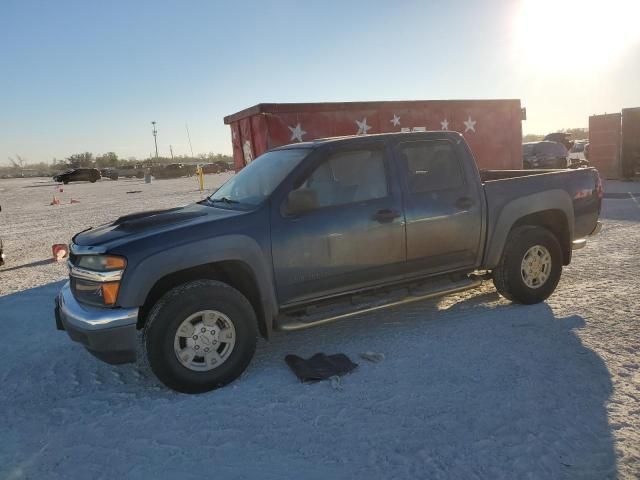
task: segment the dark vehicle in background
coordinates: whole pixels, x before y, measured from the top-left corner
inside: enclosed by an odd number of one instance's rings
[[[565,146],[559,142],[551,141],[540,141],[536,142],[530,142],[522,144],[523,158],[523,169],[565,169],[570,166],[569,155]]]
[[[126,165],[118,168],[118,173],[119,177],[128,178],[140,178],[140,179],[144,177],[144,168],[140,165]]]
[[[543,139],[543,140],[561,143],[569,152],[574,145],[575,141],[571,140],[572,133],[562,132],[555,132],[547,135]]]
[[[207,164],[203,164],[201,167],[204,174],[214,174],[219,173],[222,171],[220,167],[217,164],[213,163],[209,163]]]
[[[94,183],[102,177],[98,169],[92,168],[78,168],[76,169],[72,169],[56,175],[52,179],[57,182],[61,182],[64,184],[68,184],[69,182],[84,181],[88,181]]]
[[[104,169],[100,169],[100,173],[103,178],[108,178],[112,180],[118,180],[119,176],[119,173],[117,169],[111,168],[102,168]]]
[[[172,163],[174,164],[162,165],[157,165],[152,168],[151,172],[153,176],[157,179],[164,179],[177,178],[187,176],[193,176],[196,171],[196,167],[192,165],[187,165],[180,163]]]
[[[201,166],[204,174],[213,174],[228,171],[233,169],[233,165],[223,161],[216,161],[216,162],[204,164]]]
[[[113,363],[135,362],[138,341],[153,372],[166,385],[181,392],[196,393],[218,388],[236,379],[251,362],[258,334],[268,338],[274,330],[297,330],[476,287],[490,277],[499,293],[511,301],[529,305],[543,301],[555,291],[564,266],[571,264],[572,251],[584,247],[589,236],[598,232],[603,187],[596,169],[560,170],[478,170],[472,154],[462,135],[452,131],[383,134],[325,139],[276,148],[255,159],[208,198],[189,206],[122,216],[110,224],[83,231],[71,239],[70,280],[56,297],[56,325],[102,360]]]
[[[214,165],[217,165],[219,172],[223,172],[231,170],[233,170],[233,164],[230,164],[224,161],[219,160],[219,161],[214,162]]]
[[[569,157],[572,161],[575,160],[585,160],[585,147],[588,142],[586,140],[582,141],[576,141],[573,145],[569,151]]]
[[[573,145],[569,152],[570,168],[574,168],[585,167],[589,165],[587,157],[588,148],[588,142],[585,140],[581,141],[576,141]]]

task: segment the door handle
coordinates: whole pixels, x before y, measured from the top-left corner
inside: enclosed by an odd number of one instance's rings
[[[381,223],[385,223],[393,221],[396,218],[400,217],[400,212],[392,209],[381,209],[376,212],[373,217],[375,220]]]
[[[467,210],[473,206],[474,202],[471,198],[467,197],[461,197],[456,201],[455,206],[458,208],[462,210]]]

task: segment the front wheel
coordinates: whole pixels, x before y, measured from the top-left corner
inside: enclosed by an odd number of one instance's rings
[[[143,335],[143,347],[151,369],[161,382],[170,388],[183,393],[201,393],[224,386],[239,377],[249,364],[255,351],[257,336],[257,323],[255,313],[249,301],[237,290],[224,283],[210,280],[199,280],[178,286],[165,294],[151,309]]]
[[[563,260],[561,247],[555,235],[545,228],[536,226],[523,226],[515,228],[509,235],[500,262],[493,271],[493,281],[496,288],[501,295],[508,299],[519,303],[532,304],[541,302],[548,298],[554,291],[560,279]]]

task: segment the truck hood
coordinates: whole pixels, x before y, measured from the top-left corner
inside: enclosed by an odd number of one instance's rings
[[[189,225],[189,226],[214,220],[236,216],[245,212],[233,210],[228,210],[197,204],[187,205],[187,206],[162,210],[147,211],[128,215],[118,218],[114,222],[86,230],[73,237],[73,242],[78,246],[114,246],[119,245],[126,241],[134,240]]]

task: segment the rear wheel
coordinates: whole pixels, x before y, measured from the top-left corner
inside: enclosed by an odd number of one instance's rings
[[[239,292],[225,283],[209,280],[199,280],[176,287],[165,294],[151,310],[143,335],[143,347],[151,369],[161,382],[170,388],[185,393],[201,393],[226,385],[239,377],[249,364],[255,351],[257,336],[257,325],[255,313],[248,300]]]
[[[499,293],[507,299],[524,304],[533,304],[543,301],[553,293],[559,281],[562,270],[562,252],[560,244],[554,234],[544,228],[536,226],[522,226],[515,229],[509,234],[500,263],[493,271],[493,281]]]

